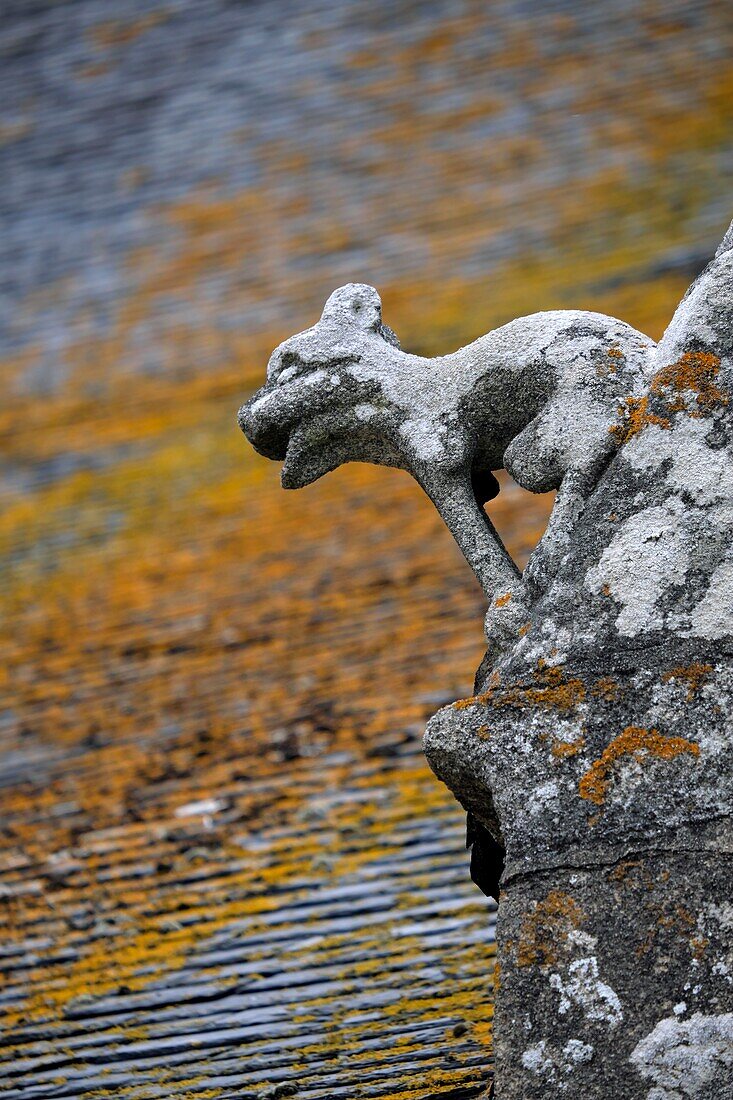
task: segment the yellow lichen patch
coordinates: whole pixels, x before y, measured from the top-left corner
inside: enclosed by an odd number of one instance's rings
[[[585,914],[571,895],[558,890],[551,890],[542,901],[534,903],[531,909],[524,917],[516,947],[516,962],[519,967],[538,966],[546,967],[555,965],[563,952],[569,932],[579,927],[585,918]]]
[[[711,353],[697,352],[686,352],[679,360],[660,369],[655,375],[650,385],[650,393],[641,397],[627,397],[619,408],[620,421],[608,430],[619,446],[623,445],[649,425],[655,425],[664,429],[671,428],[673,414],[684,411],[695,418],[715,408],[728,405],[729,398],[715,382],[720,370],[720,359]],[[658,412],[650,411],[651,396],[662,404]],[[695,395],[694,407],[690,410],[685,400],[686,393]]]
[[[485,693],[457,700],[452,705],[453,709],[458,711],[470,708],[475,705],[480,705],[486,702],[488,698],[487,694]]]
[[[628,727],[607,746],[602,755],[581,778],[579,784],[580,797],[597,805],[604,805],[614,765],[628,755],[642,762],[648,756],[661,760],[670,760],[685,754],[698,757],[700,752],[699,745],[684,738],[673,736],[668,737],[661,734],[655,729],[646,729],[638,727]]]
[[[702,352],[687,352],[676,362],[666,366],[656,373],[650,388],[652,393],[669,399],[669,391],[681,395],[687,392],[696,394],[696,404],[699,410],[709,411],[719,406],[727,406],[729,399],[716,383],[721,364],[718,355]]]
[[[586,693],[584,684],[579,678],[567,677],[561,667],[553,666],[539,669],[536,674],[537,686],[525,686],[508,689],[502,692],[495,692],[491,702],[494,707],[515,707],[521,709],[536,707],[543,710],[569,712],[574,710],[583,703]]]
[[[666,417],[662,417],[649,411],[649,395],[641,397],[627,397],[619,410],[621,422],[612,426],[609,430],[616,443],[620,446],[626,443],[651,423],[665,429],[671,428],[671,421]]]
[[[585,738],[581,735],[576,739],[571,741],[554,738],[550,749],[552,756],[559,759],[563,759],[572,757],[578,754],[585,746]]]
[[[495,599],[494,604],[495,607],[500,608],[506,606],[510,601],[512,597],[511,591]]]
[[[541,662],[535,675],[536,685],[519,685],[501,689],[497,680],[484,692],[453,703],[454,709],[461,710],[477,705],[494,707],[498,709],[508,707],[523,709],[534,707],[544,710],[566,712],[574,710],[585,701],[586,691],[583,682],[578,678],[566,677],[561,667],[555,666],[546,666]]]
[[[687,692],[686,701],[691,701],[699,689],[708,679],[714,670],[712,665],[693,660],[688,666],[678,666],[663,674],[662,681],[666,683],[680,681],[687,686]]]

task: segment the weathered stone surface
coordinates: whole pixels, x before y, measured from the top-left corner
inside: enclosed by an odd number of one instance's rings
[[[549,1087],[572,1096],[676,1100],[719,1097],[733,1085],[733,821],[733,738],[729,730],[733,701],[733,237],[730,229],[713,261],[689,290],[659,345],[613,318],[573,311],[532,315],[500,328],[452,355],[429,361],[402,351],[384,322],[374,288],[351,284],[332,294],[317,325],[280,345],[271,358],[266,386],[240,411],[240,425],[259,451],[284,462],[283,485],[297,488],[350,459],[400,466],[412,474],[433,500],[490,598],[487,656],[477,676],[476,695],[445,708],[431,720],[424,742],[429,763],[471,814],[475,878],[493,892],[502,865],[496,1043],[498,1100],[546,1096]],[[559,490],[548,526],[521,579],[481,507],[496,491],[492,472],[502,466],[530,491]]]
[[[728,732],[732,685],[730,663],[733,602],[731,539],[733,532],[733,421],[729,399],[733,368],[733,251],[722,252],[688,294],[658,348],[647,394],[627,397],[625,420],[612,432],[622,445],[585,506],[555,577],[534,604],[519,639],[491,671],[481,674],[478,695],[444,710],[432,721],[426,744],[432,764],[480,819],[489,791],[507,834],[511,870],[524,871],[591,845],[612,852],[631,837],[687,829],[692,822],[711,821],[729,813],[731,793],[720,777],[729,773],[733,748]]]
[[[728,1095],[733,1073],[733,1022],[730,959],[725,950],[731,934],[731,858],[707,851],[692,859],[689,853],[649,849],[598,867],[560,868],[537,873],[508,887],[500,906],[501,950],[494,1030],[497,1065],[497,1096],[539,1100],[549,1095],[670,1100],[692,1097],[719,1100]]]
[[[444,709],[429,723],[425,745],[430,764],[483,826],[507,847],[498,927],[501,986],[496,1012],[497,1098],[540,1097],[549,1085],[568,1095],[672,1100],[721,1097],[733,1086],[733,739],[731,731],[733,676],[733,450],[733,241],[730,230],[716,258],[688,292],[654,354],[647,390],[624,398],[624,418],[612,432],[620,447],[580,514],[555,575],[533,606],[516,644],[493,666],[480,669],[476,696]]]

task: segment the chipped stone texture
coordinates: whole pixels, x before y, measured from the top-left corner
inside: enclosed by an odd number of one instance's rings
[[[733,404],[733,232],[688,293],[652,356],[643,391],[623,395],[618,423],[611,428],[617,449],[574,518],[555,568],[531,594],[527,623],[519,638],[499,657],[490,652],[478,673],[475,696],[443,709],[430,722],[424,743],[430,764],[479,823],[507,850],[499,914],[500,987],[496,1005],[497,1100],[533,1100],[564,1084],[573,1095],[626,1100],[682,1100],[733,1095],[733,927],[729,900],[733,893]],[[558,1055],[572,1039],[594,1048],[594,1057],[563,1078]]]

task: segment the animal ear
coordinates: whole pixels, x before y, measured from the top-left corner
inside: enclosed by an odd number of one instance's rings
[[[367,329],[375,327],[375,318],[381,318],[381,300],[375,288],[365,284],[355,284],[351,283],[339,288],[332,293],[325,303],[322,318],[329,320],[333,319]]]

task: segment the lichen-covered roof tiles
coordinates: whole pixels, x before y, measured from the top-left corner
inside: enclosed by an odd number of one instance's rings
[[[10,586],[3,589],[6,699],[0,780],[4,789],[1,1091],[9,1096],[242,1096],[289,1084],[312,1097],[475,1094],[490,1068],[491,907],[468,880],[462,816],[423,762],[419,742],[424,720],[440,701],[463,693],[481,651],[481,599],[437,517],[406,476],[359,466],[335,475],[296,500],[281,493],[267,464],[244,447],[233,422],[230,393],[198,400],[201,426],[194,435],[179,429],[190,399],[182,386],[177,401],[165,405],[168,424],[137,453],[58,479],[42,475],[32,497],[9,501],[2,523]],[[521,554],[538,534],[548,503],[542,498],[518,519],[512,489],[500,499],[500,521]],[[129,435],[156,415],[149,400],[129,401],[124,414]],[[103,453],[107,435],[102,422],[87,425],[91,453]],[[66,416],[51,404],[46,442]]]

